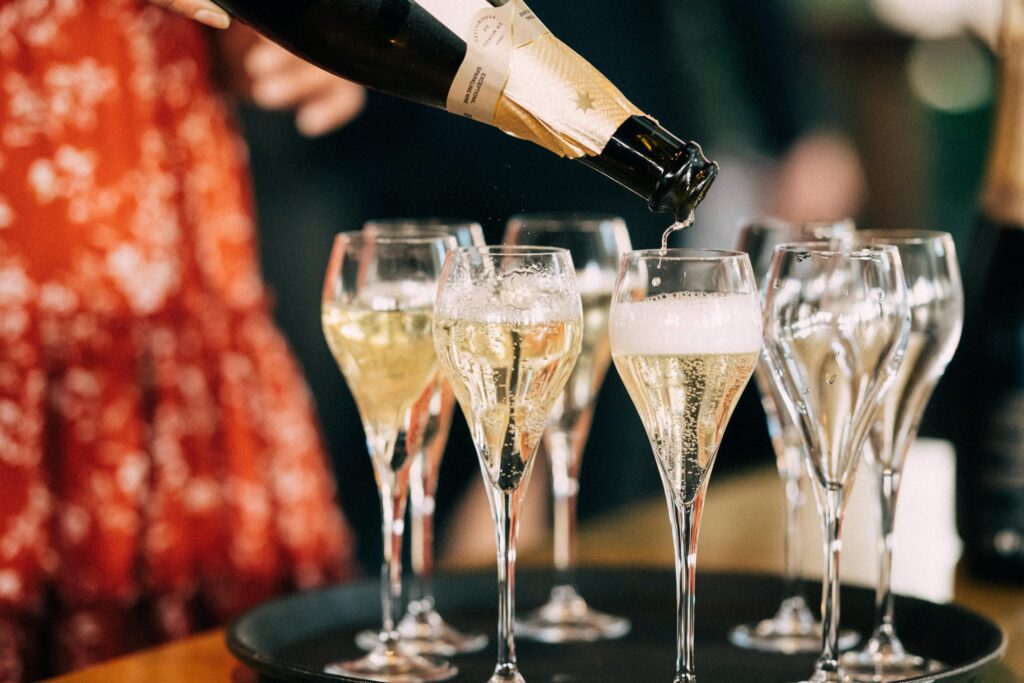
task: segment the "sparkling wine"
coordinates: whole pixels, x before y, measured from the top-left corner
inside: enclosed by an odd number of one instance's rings
[[[641,417],[661,469],[665,485],[677,505],[692,504],[710,471],[728,420],[758,360],[761,342],[758,309],[747,294],[687,294],[657,297],[637,302],[617,302],[611,332],[614,363]]]
[[[790,369],[788,375],[795,382],[804,382],[790,392],[798,418],[803,421],[812,440],[812,466],[819,481],[828,486],[841,486],[854,468],[845,458],[859,459],[860,453],[841,447],[853,438],[852,416],[861,414],[872,396],[869,390],[873,383],[873,378],[884,374],[883,366],[891,349],[892,341],[903,322],[892,317],[857,322],[848,336],[838,335],[833,330],[834,323],[829,316],[820,321],[810,318],[793,323],[788,329],[792,354],[782,360]],[[865,301],[864,306],[874,305]]]
[[[550,412],[572,370],[573,362],[581,344],[581,331],[579,320],[511,321],[495,321],[488,319],[438,317],[435,323],[435,336],[438,355],[467,419],[485,471],[493,486],[502,491],[516,490],[527,471]]]
[[[344,374],[358,406],[369,439],[394,439],[402,426],[406,413],[427,388],[436,374],[436,355],[432,338],[433,309],[429,306],[395,310],[377,310],[369,306],[326,303],[322,312],[322,324],[328,344]],[[403,463],[379,463],[393,470],[399,469]],[[395,449],[395,457],[406,457],[406,449]]]
[[[903,360],[893,384],[885,398],[874,429],[880,431],[873,435],[867,454],[885,469],[899,471],[906,453],[895,447],[898,443],[909,444],[911,440],[906,435],[915,435],[925,406],[953,351],[960,334],[951,335],[940,330],[926,332],[911,330]],[[951,324],[960,319],[947,310],[937,310],[932,312],[939,321],[948,320]],[[890,444],[877,439],[892,439]]]
[[[552,410],[550,422],[556,424],[560,431],[568,433],[577,428],[579,418],[589,408],[601,385],[611,360],[608,338],[608,325],[611,297],[611,289],[607,291],[581,292],[583,316],[581,352],[567,382]]]
[[[694,223],[695,217],[694,212],[691,210],[686,216],[670,225],[663,233],[661,243],[661,254],[667,253],[669,239],[673,233],[688,228]]]

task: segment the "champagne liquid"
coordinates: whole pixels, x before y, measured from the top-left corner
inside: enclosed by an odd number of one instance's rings
[[[952,299],[938,299],[928,304],[912,306],[913,326],[925,329],[911,329],[903,362],[883,406],[878,422],[871,436],[871,447],[867,452],[885,469],[900,470],[910,444],[915,437],[925,408],[959,341],[960,301]]]
[[[689,504],[695,499],[712,465],[727,423],[758,359],[758,352],[738,354],[705,354],[673,356],[614,354],[615,364],[639,413],[653,447],[665,482],[677,504]]]
[[[552,426],[567,433],[576,428],[579,421],[590,409],[607,371],[611,358],[608,336],[608,323],[611,300],[611,292],[581,293],[583,319],[581,351],[564,389],[554,407],[549,421]]]
[[[328,344],[344,375],[357,404],[369,440],[377,442],[373,455],[391,457],[385,444],[395,439],[402,427],[406,413],[427,388],[436,373],[436,357],[432,337],[433,307],[420,307],[407,310],[380,310],[326,303],[322,312],[322,324]],[[397,471],[405,462],[378,463]],[[407,449],[393,449],[404,458]]]
[[[691,227],[695,220],[695,213],[691,210],[686,218],[675,222],[666,229],[662,237],[660,252],[663,256],[667,252],[668,248],[668,241],[673,233]]]
[[[612,358],[644,424],[666,488],[676,505],[692,505],[704,486],[729,418],[759,358],[761,338],[759,311],[755,295],[711,295],[692,294],[653,298],[637,302],[615,302],[611,322]]]
[[[791,356],[785,360],[796,387],[792,388],[796,410],[800,418],[801,426],[809,434],[812,470],[823,486],[843,486],[861,454],[842,447],[852,442],[857,426],[853,419],[862,415],[869,409],[869,389],[886,370],[883,363],[900,323],[891,319],[876,319],[857,324],[847,337],[838,339],[830,323],[809,322],[792,326]]]
[[[493,322],[456,318],[438,318],[434,332],[439,358],[470,426],[482,465],[493,485],[503,491],[513,491],[522,482],[552,408],[570,374],[581,344],[580,322],[576,319],[535,323]]]

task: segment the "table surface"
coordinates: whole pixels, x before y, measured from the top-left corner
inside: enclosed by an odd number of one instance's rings
[[[703,569],[774,572],[780,571],[781,515],[764,513],[774,505],[781,506],[781,495],[775,471],[764,469],[737,476],[723,477],[714,483],[702,523],[699,565]],[[137,683],[220,682],[245,683],[255,678],[232,658],[225,646],[223,631],[213,631],[51,680],[62,683]],[[674,564],[668,517],[662,499],[638,503],[614,515],[582,526],[579,535],[580,564],[599,565],[666,567]],[[954,589],[955,601],[992,619],[1009,634],[1009,645],[1001,668],[990,677],[993,682],[1024,680],[1024,588],[1013,588],[983,583],[958,574]],[[550,562],[549,552],[526,552],[520,557],[522,565],[541,565]]]

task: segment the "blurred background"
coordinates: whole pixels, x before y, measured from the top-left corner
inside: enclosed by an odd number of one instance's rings
[[[741,221],[768,212],[793,221],[854,216],[860,227],[941,229],[954,234],[962,261],[969,257],[975,200],[987,147],[996,84],[992,46],[1000,4],[995,0],[593,0],[583,5],[556,0],[532,0],[531,6],[551,30],[608,76],[633,102],[679,136],[699,141],[723,169],[693,228],[679,238],[686,244],[731,248]],[[354,122],[327,136],[311,139],[297,133],[293,115],[243,105],[243,120],[255,178],[265,275],[276,297],[276,316],[301,360],[312,388],[339,484],[341,504],[358,532],[360,561],[372,572],[380,558],[379,507],[357,411],[322,337],[317,302],[333,235],[381,216],[451,216],[480,220],[490,243],[499,241],[505,220],[516,212],[575,210],[616,213],[627,219],[635,248],[654,246],[668,220],[649,213],[640,200],[587,169],[487,127],[371,92],[364,111]],[[602,392],[582,471],[580,511],[583,520],[642,497],[660,496],[660,483],[642,428],[613,369]],[[715,474],[771,462],[761,405],[750,386],[726,435]],[[468,486],[479,486],[475,456],[460,416],[443,465],[438,502],[438,532],[444,557],[445,531],[457,501]],[[930,412],[928,425],[941,423],[941,395]],[[929,425],[924,433],[943,435]]]

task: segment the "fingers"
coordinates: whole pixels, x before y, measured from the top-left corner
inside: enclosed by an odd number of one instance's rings
[[[329,132],[349,122],[362,110],[365,102],[365,91],[361,86],[337,78],[338,84],[320,97],[300,106],[296,116],[296,126],[302,134],[308,137],[315,137]]]
[[[296,126],[302,133],[310,137],[321,135],[348,122],[362,109],[366,96],[362,87],[333,75],[303,60],[262,37],[245,57],[244,66],[251,82],[251,96],[258,105],[273,110],[296,109]]]
[[[297,64],[266,74],[249,74],[252,81],[252,95],[255,102],[265,108],[277,110],[294,108],[309,100],[318,96],[332,87],[337,78],[315,67],[299,62],[296,57]]]
[[[224,10],[208,0],[149,0],[154,4],[168,10],[195,20],[213,28],[224,29],[230,25],[230,17]]]

